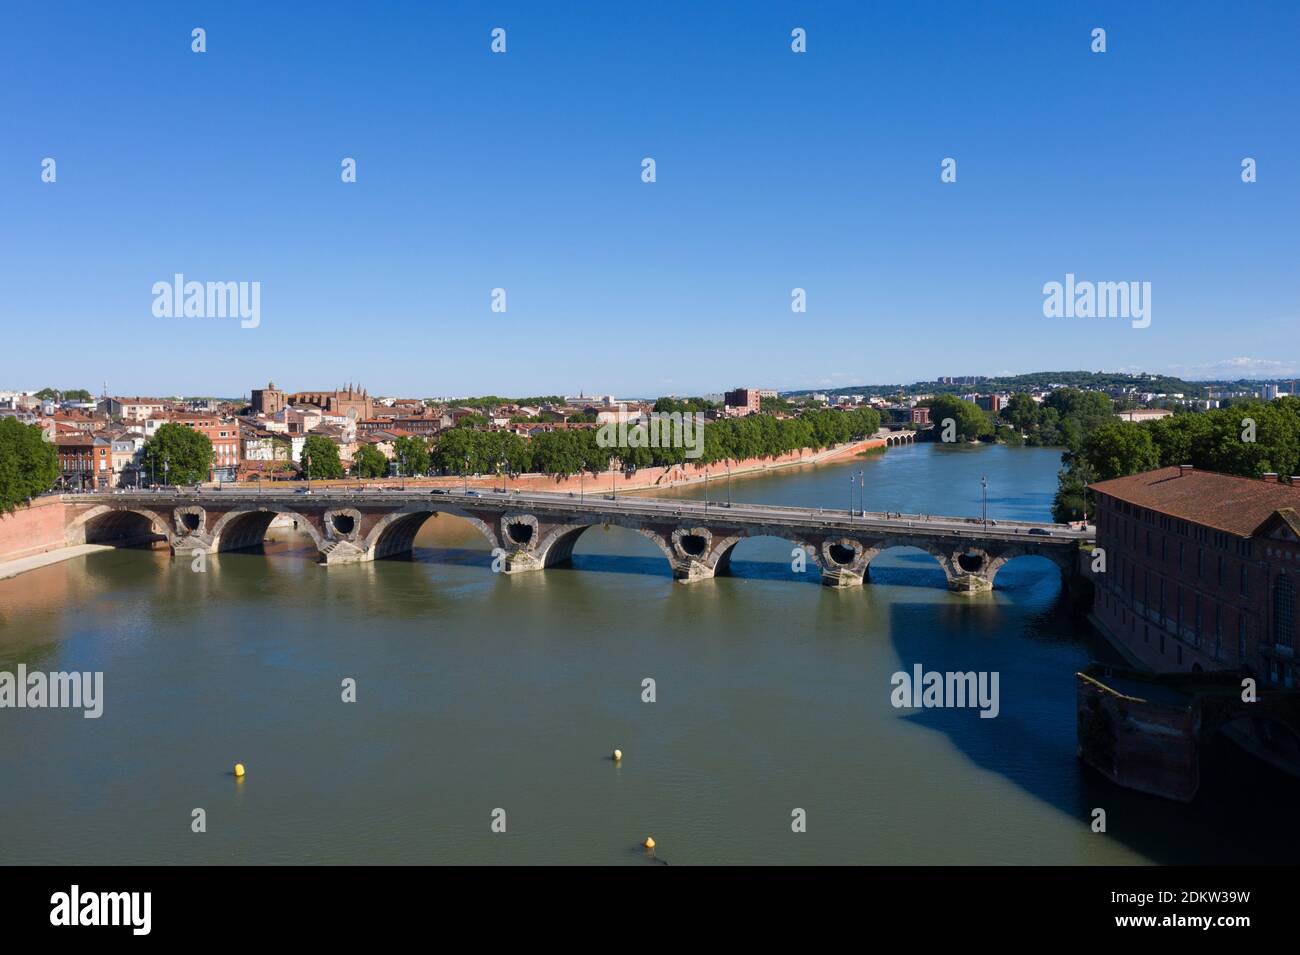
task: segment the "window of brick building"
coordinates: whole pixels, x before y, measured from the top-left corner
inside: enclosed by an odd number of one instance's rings
[[[1278,577],[1274,585],[1274,644],[1290,648],[1293,647],[1294,633],[1295,587],[1290,577],[1284,574]]]

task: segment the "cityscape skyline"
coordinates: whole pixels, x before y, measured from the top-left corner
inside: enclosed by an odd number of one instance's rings
[[[990,381],[1027,375],[1074,374],[1116,375],[1133,377],[1156,376],[1178,378],[1190,384],[1230,383],[1271,384],[1293,384],[1300,380],[1300,374],[1186,377],[1147,369],[1062,369],[1054,368],[1000,373],[969,372],[958,375],[939,375],[907,381],[886,382],[848,381],[826,386],[809,385],[778,389],[782,394],[886,388],[894,386],[913,387],[926,384],[968,384],[972,387]],[[325,375],[318,375],[305,383],[304,388],[326,385],[332,388],[362,387],[375,398],[417,397],[449,400],[495,395],[504,399],[545,396],[600,398],[610,394],[629,398],[692,397],[721,394],[730,387],[766,388],[766,383],[752,381],[723,382],[697,391],[683,392],[640,393],[626,388],[544,386],[536,390],[506,392],[490,386],[462,392],[432,391],[419,387],[403,391],[390,390],[373,388],[360,376],[332,381]],[[252,390],[266,383],[254,383],[240,390],[178,391],[137,387],[132,383],[121,389],[104,379],[97,388],[75,383],[29,383],[16,387],[13,382],[0,381],[0,391],[35,393],[48,387],[66,391],[84,389],[99,397],[111,395],[128,396],[247,398]],[[285,381],[281,376],[273,376],[268,382]]]

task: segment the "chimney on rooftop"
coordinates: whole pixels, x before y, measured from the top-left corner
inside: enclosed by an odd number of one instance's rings
[[[1193,465],[1187,464],[1182,464],[1184,465],[1179,465],[1180,477],[1190,474],[1194,470]]]
[[[1262,480],[1272,483],[1278,483],[1278,474],[1275,472],[1267,472],[1262,475]]]

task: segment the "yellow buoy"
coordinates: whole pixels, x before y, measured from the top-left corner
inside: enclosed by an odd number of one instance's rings
[[[236,763],[234,767],[234,773],[235,777],[239,778],[245,776],[245,766],[241,763]]]
[[[612,755],[613,761],[621,761],[623,753],[618,749],[614,749]]]
[[[656,845],[655,840],[651,837],[647,837],[643,844],[644,848],[648,850],[653,850]]]

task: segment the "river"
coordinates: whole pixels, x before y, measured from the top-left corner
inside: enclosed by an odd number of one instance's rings
[[[1261,809],[1300,796],[1298,783],[1222,745],[1208,753],[1201,796],[1189,806],[1119,790],[1080,764],[1075,755],[1074,672],[1106,649],[1061,607],[1059,573],[1048,561],[1026,557],[1005,565],[991,595],[950,595],[931,556],[907,549],[882,553],[866,586],[836,591],[791,568],[791,543],[764,538],[738,544],[729,576],[682,586],[652,543],[624,528],[592,529],[577,544],[572,565],[521,576],[494,575],[485,541],[465,522],[443,515],[422,528],[411,559],[321,568],[306,538],[278,531],[262,552],[216,555],[202,573],[160,551],[125,550],[92,554],[0,582],[0,670],[103,671],[103,716],[87,720],[76,710],[0,709],[0,863],[648,863],[640,841],[652,834],[658,860],[672,864],[733,863],[1126,863],[1290,861],[1299,825],[1281,817],[1262,824]],[[733,500],[847,509],[853,473],[864,471],[867,509],[978,516],[985,475],[990,518],[1048,520],[1060,453],[1045,449],[919,444],[853,460],[733,479]],[[934,671],[997,671],[1001,693],[997,718],[981,719],[976,709],[894,709],[890,676],[918,665]],[[1092,809],[1106,809],[1107,832],[1091,831]],[[710,499],[726,499],[726,479],[709,482]],[[356,680],[356,702],[341,701],[343,680]],[[205,810],[206,832],[192,832],[193,809]],[[806,832],[791,831],[794,810],[805,811]],[[492,831],[495,809],[504,810],[505,832]],[[655,702],[643,702],[644,680],[653,679]],[[673,493],[702,498],[699,485]]]

